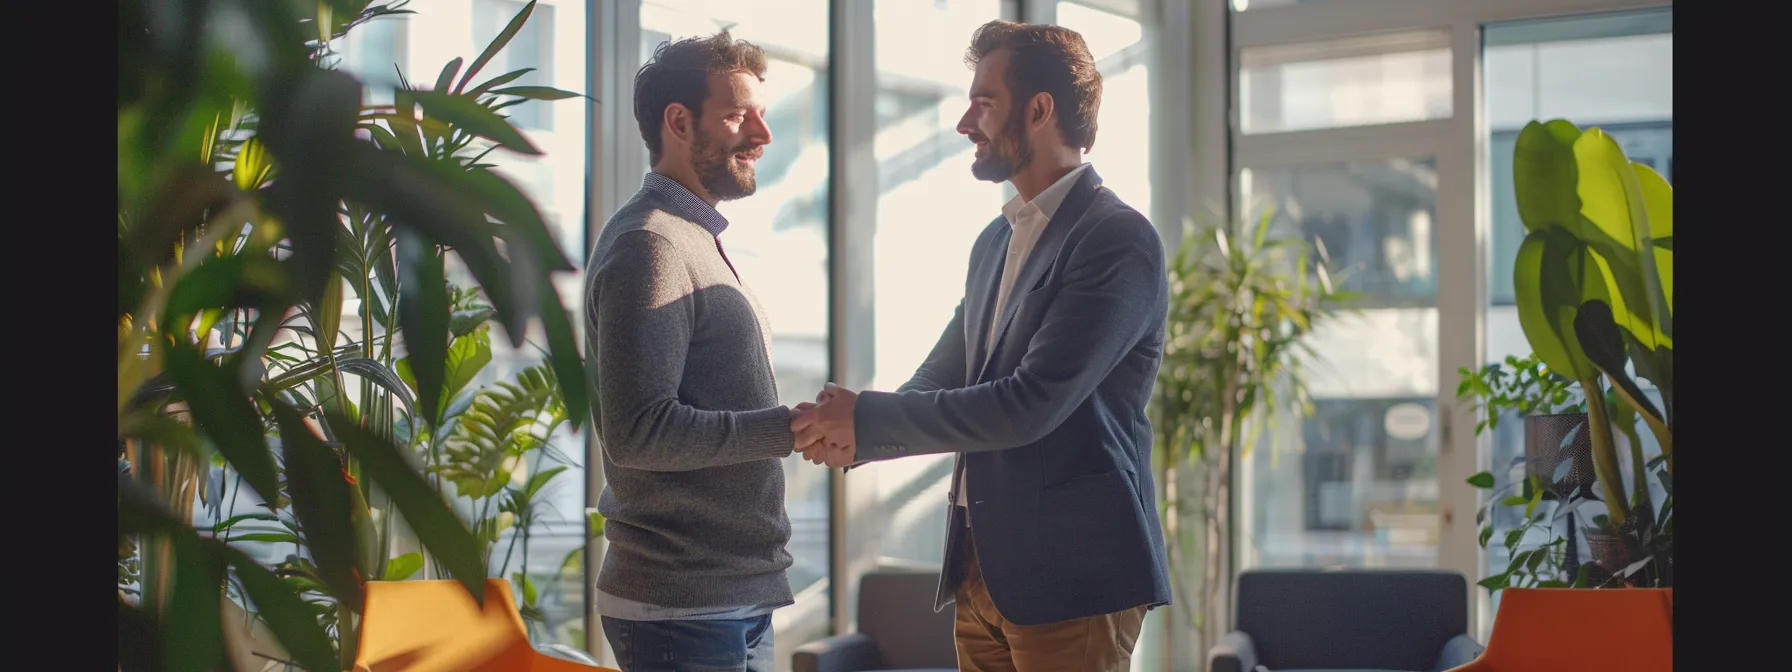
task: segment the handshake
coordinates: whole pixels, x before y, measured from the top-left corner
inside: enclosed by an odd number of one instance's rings
[[[791,428],[794,438],[794,451],[810,462],[834,468],[844,467],[852,464],[856,453],[854,415],[858,393],[828,383],[818,395],[814,403],[802,402],[792,409]]]

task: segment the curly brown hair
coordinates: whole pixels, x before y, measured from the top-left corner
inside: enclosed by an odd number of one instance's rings
[[[1022,118],[1020,110],[1031,97],[1041,92],[1051,95],[1054,101],[1059,129],[1067,145],[1087,150],[1093,147],[1097,130],[1097,119],[1102,87],[1102,77],[1082,36],[1075,31],[1060,26],[1045,24],[1028,24],[996,20],[985,24],[976,30],[965,56],[966,65],[974,69],[977,63],[994,51],[1007,48],[1011,53],[1005,81],[1013,96],[1017,118]]]
[[[721,73],[747,72],[763,82],[767,64],[763,49],[745,40],[736,40],[725,30],[712,36],[662,42],[651,57],[638,71],[635,80],[635,115],[653,165],[659,162],[663,146],[661,132],[666,108],[675,103],[682,104],[697,117],[701,116],[702,103],[709,95],[709,75]]]

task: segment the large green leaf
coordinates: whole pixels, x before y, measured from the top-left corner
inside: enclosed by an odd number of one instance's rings
[[[278,91],[270,99],[276,102],[264,110],[260,130],[270,152],[282,167],[282,177],[267,189],[267,204],[279,216],[292,247],[295,284],[308,304],[319,305],[335,262],[335,228],[340,226],[337,211],[344,184],[350,177],[345,169],[352,158],[349,148],[364,145],[354,139],[362,87],[353,77],[337,71],[309,68],[276,78],[271,85]]]
[[[260,416],[243,389],[235,372],[218,366],[205,359],[195,346],[178,335],[166,339],[165,363],[170,377],[187,400],[196,424],[216,448],[264,501],[276,501],[278,494],[278,479],[273,460],[266,443]]]
[[[362,607],[361,582],[366,573],[362,566],[362,553],[350,511],[351,498],[347,472],[340,457],[311,431],[299,412],[277,400],[272,402],[273,411],[279,423],[292,507],[303,532],[310,555],[318,567],[319,577],[330,587],[332,596],[358,614]]]
[[[241,551],[220,542],[214,542],[213,548],[233,567],[257,613],[288,653],[305,669],[328,670],[339,667],[330,637],[295,590],[264,567]]]
[[[397,396],[408,412],[415,413],[415,402],[410,389],[395,372],[376,361],[362,357],[350,357],[338,361],[337,368],[346,373],[369,379],[375,384]]]
[[[1576,190],[1578,170],[1572,148],[1581,131],[1570,123],[1562,120],[1553,120],[1546,123],[1530,122],[1521,131],[1515,143],[1514,158],[1514,187],[1518,211],[1526,230],[1532,232],[1551,227],[1577,228],[1581,206]]]
[[[454,189],[474,200],[480,208],[506,225],[497,230],[511,248],[506,251],[513,264],[519,263],[520,248],[527,245],[531,258],[540,259],[540,266],[549,272],[577,270],[554,240],[537,208],[515,185],[496,173],[485,169],[463,169],[449,162],[438,161],[420,165]]]
[[[426,91],[417,91],[412,93],[423,109],[425,114],[471,134],[489,139],[513,151],[527,155],[540,155],[541,151],[537,148],[514,126],[490,109],[466,97],[445,93]]]
[[[189,528],[169,537],[174,553],[173,591],[163,623],[163,650],[170,670],[214,670],[225,658],[220,607],[223,583],[223,567],[220,559],[203,548],[198,537]]]
[[[1579,380],[1584,378],[1580,375],[1591,365],[1582,358],[1577,359],[1578,345],[1572,349],[1559,332],[1557,325],[1559,304],[1551,302],[1545,292],[1546,263],[1552,242],[1551,228],[1540,228],[1529,233],[1521,244],[1514,266],[1514,282],[1517,310],[1521,327],[1534,352],[1552,369]],[[1571,305],[1579,306],[1578,300]]]
[[[551,367],[563,398],[567,416],[575,430],[581,427],[591,412],[588,403],[590,397],[584,364],[580,359],[577,344],[567,312],[560,304],[557,292],[550,284],[541,294],[544,305],[540,308],[543,326],[549,343],[549,355]]]
[[[416,232],[406,232],[398,238],[400,289],[399,315],[409,355],[406,359],[413,374],[424,415],[434,426],[440,423],[443,398],[444,370],[449,337],[450,301],[445,277],[444,256]]]
[[[387,494],[426,548],[438,558],[453,578],[461,582],[478,603],[483,604],[485,569],[481,546],[465,524],[420,474],[411,467],[402,449],[338,416],[328,418],[330,427],[360,462],[364,473],[371,477]]]
[[[1573,150],[1579,166],[1578,194],[1582,202],[1582,214],[1616,249],[1601,250],[1612,259],[1624,259],[1627,263],[1614,265],[1618,275],[1616,285],[1623,299],[1623,306],[1613,305],[1616,318],[1647,344],[1671,343],[1671,315],[1656,316],[1656,303],[1665,303],[1654,296],[1660,289],[1652,240],[1652,226],[1647,200],[1658,200],[1657,210],[1666,209],[1671,213],[1671,192],[1664,198],[1660,193],[1653,199],[1646,198],[1634,164],[1629,161],[1615,139],[1598,129],[1590,129],[1574,143]]]
[[[463,92],[470,80],[504,48],[518,33],[527,21],[536,5],[535,1],[531,0],[506,26],[482,52],[467,70],[453,92],[457,94]]]
[[[466,388],[490,362],[492,357],[488,328],[478,328],[469,334],[454,338],[446,353],[442,389],[442,413],[438,421],[444,424],[472,402],[473,396],[470,392],[463,394]],[[409,356],[397,362],[398,375],[414,387],[417,385]]]
[[[493,78],[466,91],[464,95],[475,99],[494,88],[510,83],[535,70],[535,68],[522,68]]]
[[[453,84],[454,77],[457,75],[463,63],[463,58],[456,57],[447,64],[444,67],[437,79],[433,90],[439,92],[446,92]]]
[[[1660,411],[1629,375],[1626,368],[1628,358],[1623,334],[1614,320],[1610,307],[1603,302],[1595,300],[1584,303],[1578,311],[1576,318],[1576,332],[1583,350],[1590,360],[1594,364],[1622,389],[1626,396],[1643,411],[1658,421],[1663,417]]]

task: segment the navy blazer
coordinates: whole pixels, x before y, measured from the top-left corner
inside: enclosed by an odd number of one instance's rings
[[[1156,511],[1147,405],[1162,357],[1168,294],[1162,241],[1148,219],[1105,188],[1091,166],[1078,178],[1025,261],[999,321],[994,349],[985,348],[1011,233],[1004,216],[991,221],[973,246],[963,299],[933,350],[911,379],[893,393],[867,391],[860,394],[854,416],[858,460],[874,461],[920,454],[959,453],[956,467],[967,482],[972,534],[990,595],[1006,619],[1020,625],[1038,625],[1171,602],[1162,528]],[[959,577],[963,508],[950,506],[945,564],[935,610],[952,603]]]

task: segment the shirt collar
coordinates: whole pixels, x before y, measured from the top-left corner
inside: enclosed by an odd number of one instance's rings
[[[648,172],[643,181],[643,190],[661,197],[668,212],[697,224],[715,236],[719,236],[729,225],[728,220],[715,209],[674,179],[655,172]]]
[[[1041,192],[1030,202],[1023,202],[1018,194],[1003,206],[1003,212],[1013,227],[1029,206],[1036,209],[1048,223],[1053,218],[1072,187],[1091,164],[1083,162]]]

